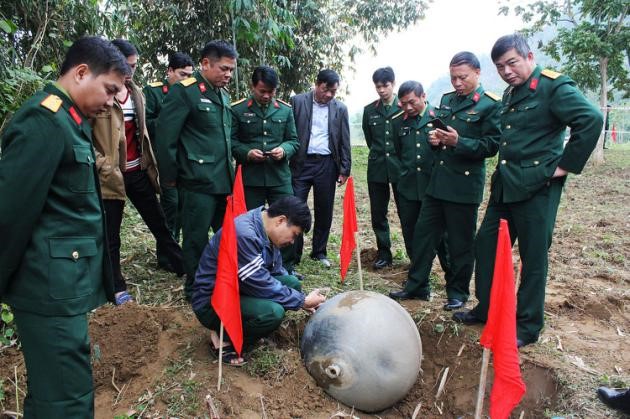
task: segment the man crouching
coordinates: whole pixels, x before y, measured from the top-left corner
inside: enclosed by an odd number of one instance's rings
[[[244,346],[248,346],[277,329],[281,323],[286,310],[297,310],[301,308],[312,311],[325,301],[325,297],[316,290],[305,296],[301,291],[301,284],[295,276],[289,275],[283,266],[280,248],[292,244],[298,236],[310,230],[311,224],[311,216],[308,205],[292,195],[277,200],[267,208],[259,207],[235,218],[238,252],[238,273]],[[193,284],[192,307],[199,321],[210,330],[213,349],[218,351],[219,341],[217,334],[221,321],[211,305],[210,300],[214,290],[218,260],[219,246],[222,230],[219,230],[211,239],[202,254]],[[237,355],[230,341],[224,343],[222,362],[240,367],[246,361]]]

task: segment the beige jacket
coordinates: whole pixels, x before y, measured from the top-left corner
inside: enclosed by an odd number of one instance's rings
[[[100,113],[92,120],[93,136],[96,158],[96,163],[99,174],[103,199],[112,199],[125,200],[125,190],[122,172],[124,172],[126,163],[126,143],[123,114],[120,104],[114,99],[114,105],[108,110]],[[158,180],[158,175],[155,157],[149,139],[146,125],[144,97],[140,88],[134,84],[128,87],[131,91],[131,98],[134,102],[136,115],[136,124],[139,132],[143,133],[141,143],[141,169],[146,170],[147,174],[157,193],[160,192]]]

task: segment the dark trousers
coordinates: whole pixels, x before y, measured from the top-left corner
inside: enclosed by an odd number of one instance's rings
[[[179,204],[177,188],[163,185],[161,185],[160,203],[166,219],[167,224],[175,241],[179,242],[181,226],[181,221],[179,211]],[[168,259],[164,253],[158,253],[157,256],[159,266],[167,266],[169,263]]]
[[[115,292],[120,292],[126,290],[126,283],[122,275],[120,263],[120,248],[121,244],[120,235],[120,230],[122,222],[125,200],[105,199],[103,201],[107,230],[108,243],[114,282],[114,288]]]
[[[326,248],[332,222],[337,175],[336,164],[331,156],[308,155],[300,171],[293,178],[293,188],[295,196],[306,202],[312,186],[314,195],[314,221],[311,257],[316,259],[326,257],[327,253]],[[299,263],[303,252],[303,238],[301,234],[295,241],[295,264]]]
[[[19,310],[13,310],[18,329],[27,371],[28,392],[24,402],[24,419],[35,419],[94,418],[94,395],[87,317],[85,313],[75,316],[45,316]]]
[[[159,202],[152,184],[151,183],[148,176],[144,170],[124,172],[125,190],[127,196],[138,212],[156,240],[156,252],[159,258],[163,253],[175,273],[181,276],[184,272],[182,250],[179,245],[174,239],[170,229],[167,224],[165,215]]]
[[[182,247],[184,259],[184,269],[187,276],[184,291],[187,298],[190,298],[192,291],[192,286],[199,261],[204,249],[208,242],[210,227],[215,233],[221,228],[226,206],[226,195],[219,195],[200,193],[182,187],[178,189],[179,197],[181,204],[182,234]]]
[[[257,340],[270,334],[280,326],[285,314],[285,309],[279,304],[273,301],[267,299],[241,295],[240,299],[241,315],[243,327],[243,339],[245,348],[255,343]],[[221,321],[210,304],[194,312],[196,316],[205,327],[218,333]],[[295,276],[289,275],[274,277],[286,286],[301,292],[301,283]]]
[[[423,200],[419,219],[414,232],[414,249],[405,290],[412,294],[428,293],[430,288],[429,278],[436,249],[442,240],[446,242],[450,270],[445,276],[447,298],[466,302],[469,297],[469,285],[473,270],[474,262],[473,248],[477,216],[478,204],[467,204],[455,203],[437,199],[426,195]]]
[[[520,282],[517,295],[517,337],[527,343],[536,341],[544,325],[544,305],[548,263],[548,251],[550,247],[559,203],[565,178],[553,180],[545,187],[528,200],[509,204],[496,202],[491,195],[485,216],[477,234],[475,245],[476,266],[475,272],[476,295],[479,303],[471,312],[481,320],[486,321],[490,300],[490,292],[494,270],[499,222],[501,218],[506,219],[508,223],[512,245],[518,239],[522,268]]]
[[[387,217],[390,198],[390,183],[372,182],[368,182],[368,190],[370,202],[371,224],[376,237],[377,249],[377,259],[392,262],[390,231]],[[399,198],[399,194],[397,188],[397,183],[391,183],[393,192],[393,196],[397,211],[400,215]]]

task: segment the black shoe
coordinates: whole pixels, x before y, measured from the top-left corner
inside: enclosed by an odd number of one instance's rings
[[[374,269],[381,269],[392,266],[392,262],[385,259],[377,259],[374,263],[373,265]]]
[[[430,295],[429,294],[425,294],[415,295],[407,292],[403,290],[399,291],[393,291],[389,293],[389,297],[393,299],[399,300],[416,299],[427,301],[431,300],[430,299]]]
[[[443,306],[444,310],[456,310],[461,308],[464,306],[464,302],[458,299],[450,298],[448,300],[447,298],[447,303]]]
[[[483,321],[479,319],[469,310],[465,311],[462,311],[454,313],[452,317],[456,322],[458,322],[462,323],[466,325],[471,325],[484,323]]]
[[[597,393],[600,400],[609,407],[620,411],[627,414],[630,414],[630,389],[622,390],[616,390],[605,387],[600,387],[597,389]]]

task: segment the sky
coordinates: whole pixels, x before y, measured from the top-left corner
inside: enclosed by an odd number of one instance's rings
[[[383,37],[377,48],[377,56],[367,51],[357,57],[355,65],[356,73],[349,70],[344,72],[344,81],[349,89],[343,100],[348,107],[350,115],[360,111],[366,104],[378,98],[373,87],[371,76],[375,69],[389,65],[395,70],[397,86],[407,80],[417,80],[427,88],[437,79],[448,73],[448,64],[453,55],[460,51],[467,50],[479,55],[484,54],[488,55],[496,39],[503,35],[511,33],[523,26],[521,19],[515,16],[498,16],[499,4],[497,0],[435,0],[426,12],[426,18],[405,30]]]

